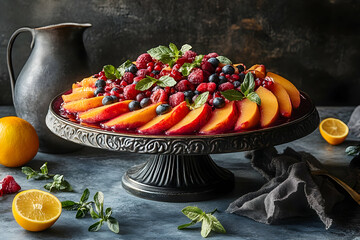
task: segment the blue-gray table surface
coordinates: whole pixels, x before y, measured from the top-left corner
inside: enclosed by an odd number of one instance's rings
[[[188,230],[177,230],[177,226],[189,222],[188,218],[181,213],[181,209],[190,205],[199,207],[208,212],[216,208],[219,210],[215,215],[227,230],[226,234],[212,233],[208,238],[214,239],[360,239],[360,210],[358,205],[347,202],[351,207],[351,211],[344,211],[343,219],[349,224],[335,224],[327,231],[322,222],[315,216],[304,218],[290,219],[279,225],[266,225],[247,218],[224,212],[230,203],[243,194],[258,189],[265,181],[250,165],[249,160],[245,158],[244,153],[232,153],[211,155],[217,164],[230,170],[235,174],[235,187],[232,192],[212,200],[199,202],[177,203],[159,202],[138,198],[128,193],[122,188],[121,179],[124,173],[131,167],[146,161],[148,155],[122,152],[114,152],[86,147],[76,152],[67,154],[54,154],[38,153],[34,159],[26,165],[38,170],[44,162],[48,162],[49,172],[63,174],[72,185],[75,191],[71,193],[55,193],[60,201],[69,200],[79,200],[84,189],[89,188],[91,199],[96,191],[103,191],[105,198],[104,207],[113,207],[113,216],[119,220],[120,234],[115,234],[109,231],[105,224],[99,232],[88,232],[88,227],[95,222],[90,216],[80,219],[75,219],[75,212],[63,210],[62,215],[52,227],[42,232],[30,232],[23,229],[16,223],[12,215],[11,206],[15,194],[0,196],[0,239],[127,239],[201,239],[199,224]],[[339,177],[343,176],[348,165],[352,158],[344,153],[345,148],[355,142],[347,141],[335,147],[327,144],[316,129],[312,134],[287,144],[283,144],[276,147],[280,152],[286,147],[291,147],[299,151],[306,151],[311,153],[327,166],[331,173]],[[7,175],[12,175],[21,186],[23,190],[30,189],[42,189],[46,181],[27,180],[20,168],[8,168],[0,165],[0,180]],[[335,117],[347,122],[354,107],[318,107],[321,119],[328,117]],[[10,106],[0,106],[0,117],[15,115],[14,108]]]

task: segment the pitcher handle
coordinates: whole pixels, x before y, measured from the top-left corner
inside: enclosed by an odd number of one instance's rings
[[[22,28],[20,28],[13,33],[10,38],[7,48],[7,66],[10,78],[10,80],[12,95],[13,103],[15,103],[15,80],[12,62],[12,50],[13,44],[16,38],[20,33],[29,31],[32,35],[32,41],[30,47],[33,48],[35,36],[35,30],[31,28],[25,27]]]

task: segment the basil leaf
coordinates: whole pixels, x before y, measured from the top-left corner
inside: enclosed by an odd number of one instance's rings
[[[106,78],[111,79],[116,79],[116,71],[117,71],[115,67],[112,65],[106,65],[103,67]]]
[[[68,201],[63,201],[61,202],[62,206],[63,209],[70,210],[76,210],[79,206],[80,205],[75,202],[67,200]]]
[[[351,146],[347,147],[345,151],[347,155],[356,155],[360,153],[360,145],[356,145],[358,146]]]
[[[188,76],[193,68],[194,68],[194,65],[191,63],[185,63],[180,67],[179,72],[181,72],[183,76]]]
[[[47,175],[48,173],[47,162],[45,162],[40,168],[42,174]]]
[[[100,214],[101,218],[103,215],[103,209],[104,197],[103,193],[99,191],[100,192],[98,192],[94,195],[94,199],[96,211]]]
[[[191,206],[189,206],[182,209],[182,213],[190,219],[190,220],[198,222],[201,221],[202,217],[204,214],[204,213],[200,208]]]
[[[132,65],[133,64],[130,60],[126,60],[125,62],[120,65],[117,69],[117,72],[115,72],[115,76],[118,80],[119,79],[124,75],[126,69]]]
[[[220,56],[216,57],[220,62],[227,65],[231,65],[232,64],[231,60],[224,56]]]
[[[177,226],[178,230],[182,230],[183,229],[193,225],[197,223],[199,221],[192,221],[192,222],[178,226],[178,228]]]
[[[103,221],[101,219],[100,221],[95,223],[88,228],[88,231],[95,232],[99,230],[100,230],[101,226],[103,225]]]
[[[137,83],[136,84],[135,89],[140,91],[144,91],[149,89],[156,81],[155,81],[150,78],[147,77],[141,80]]]
[[[93,219],[96,219],[101,217],[96,213],[92,207],[91,205],[90,208],[90,214]]]
[[[158,86],[163,87],[171,87],[176,85],[178,83],[174,80],[175,79],[167,75],[160,77],[156,82]]]
[[[77,218],[81,218],[85,217],[87,211],[85,210],[84,212],[84,209],[78,209],[75,217]]]
[[[167,47],[161,45],[159,46],[151,49],[147,51],[151,56],[153,58],[166,64],[166,63],[170,63],[172,59],[172,54],[171,50]]]
[[[190,50],[192,47],[192,46],[188,44],[184,44],[181,48],[180,51],[182,54],[182,55],[186,52]]]
[[[109,207],[110,208],[106,208],[105,213],[105,219],[109,218],[110,217],[112,213],[112,209]]]
[[[230,89],[222,92],[221,93],[224,97],[230,101],[241,100],[244,98],[244,95],[240,92],[234,89]]]
[[[175,44],[171,43],[169,45],[170,50],[172,51],[173,55],[174,56],[178,57],[179,53],[179,51]]]
[[[197,55],[195,58],[194,62],[192,63],[196,64],[197,67],[199,67],[201,63],[204,56],[205,55]]]
[[[119,233],[119,225],[118,221],[114,218],[113,217],[109,217],[107,221],[106,220],[109,229],[113,232],[115,233]]]
[[[87,189],[89,188],[86,188],[83,193],[80,200],[80,203],[83,203],[87,201],[89,197],[90,193],[91,192]]]
[[[207,101],[209,94],[209,92],[205,92],[201,94],[200,94],[195,100],[192,106],[191,107],[192,109],[196,109],[203,106]]]
[[[241,91],[244,95],[245,96],[247,96],[247,94],[254,91],[255,83],[253,74],[250,72],[246,74],[243,82],[240,87]]]
[[[261,100],[257,93],[256,92],[252,92],[250,93],[245,97],[251,101],[255,102],[256,104],[260,106],[261,104]]]
[[[225,229],[221,224],[216,217],[211,214],[206,214],[206,215],[209,219],[211,222],[211,230],[212,230],[219,233],[226,233],[226,230]]]
[[[212,223],[208,217],[207,214],[204,216],[203,217],[201,231],[201,236],[205,238],[208,236],[212,229]]]

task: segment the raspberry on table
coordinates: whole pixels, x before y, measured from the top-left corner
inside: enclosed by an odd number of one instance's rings
[[[1,186],[2,188],[0,189],[2,194],[9,194],[17,192],[22,188],[20,186],[11,175],[8,175],[0,181]]]

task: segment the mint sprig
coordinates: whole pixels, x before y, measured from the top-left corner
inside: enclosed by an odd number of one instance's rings
[[[51,192],[54,191],[60,191],[69,192],[73,191],[73,190],[69,182],[65,180],[63,175],[56,174],[53,178],[53,182],[48,183],[43,187],[47,190]]]
[[[255,91],[254,93],[255,83],[253,74],[249,72],[246,75],[243,82],[240,87],[240,91],[238,91],[234,89],[227,90],[220,93],[225,97],[225,98],[231,101],[240,100],[246,98],[256,103],[257,105],[261,105],[261,100],[257,93]]]
[[[360,155],[360,144],[359,144],[355,146],[350,146],[345,149],[346,154],[349,155],[353,156],[358,155]]]
[[[48,173],[47,162],[45,162],[40,168],[40,172],[38,171],[36,171],[29,167],[25,167],[27,166],[21,168],[22,172],[27,176],[27,179],[31,179],[32,178],[36,180],[39,180],[48,179],[54,176],[55,175],[51,174]]]
[[[189,103],[188,99],[186,99],[187,106],[192,110],[196,109],[202,106],[206,103],[208,98],[209,92],[207,92],[209,91],[205,92],[197,96],[193,103],[191,105],[190,102]]]
[[[226,231],[217,218],[213,215],[217,210],[216,208],[213,212],[207,213],[206,213],[199,208],[193,206],[189,206],[182,209],[182,213],[190,219],[192,221],[189,223],[178,226],[178,229],[181,230],[188,227],[193,225],[199,222],[202,222],[201,232],[201,236],[205,238],[209,235],[211,231],[214,231],[220,233],[226,233]]]
[[[64,209],[69,210],[71,211],[76,210],[76,218],[81,218],[85,217],[88,212],[90,211],[91,205],[93,203],[92,201],[88,202],[87,201],[89,197],[90,193],[90,191],[86,188],[83,193],[81,197],[79,202],[70,201],[70,200],[63,201],[61,202],[63,210]]]
[[[115,233],[119,233],[119,224],[117,220],[115,218],[111,217],[112,211],[111,207],[106,208],[105,212],[104,214],[103,208],[104,200],[104,196],[102,192],[98,192],[94,195],[95,211],[91,205],[90,210],[90,214],[93,219],[100,219],[99,221],[91,225],[88,229],[90,231],[95,232],[93,231],[98,231],[102,226],[104,222],[106,222],[110,230]]]
[[[152,85],[156,83],[158,86],[163,87],[171,87],[176,85],[177,83],[174,78],[171,77],[167,75],[166,75],[164,76],[163,76],[158,79],[148,76],[147,76],[137,83],[136,84],[135,89],[140,91],[144,91],[149,89]]]
[[[117,68],[116,68],[112,65],[105,65],[103,68],[105,75],[107,79],[120,79],[124,74],[127,68],[131,66],[133,64],[130,60],[126,60],[126,61]]]
[[[179,72],[181,72],[183,76],[188,76],[192,70],[193,68],[200,67],[202,60],[204,56],[205,55],[200,55],[196,56],[194,61],[191,63],[184,63],[179,70]]]
[[[147,51],[151,56],[153,58],[165,64],[169,64],[170,68],[171,67],[175,64],[179,57],[181,57],[184,53],[192,48],[189,44],[186,44],[182,46],[180,50],[179,51],[175,44],[171,43],[170,42],[169,47],[163,46],[161,45],[155,48],[153,48]]]
[[[231,60],[224,56],[217,56],[219,57],[215,57],[219,60],[219,62],[227,65],[231,65],[232,64]]]

